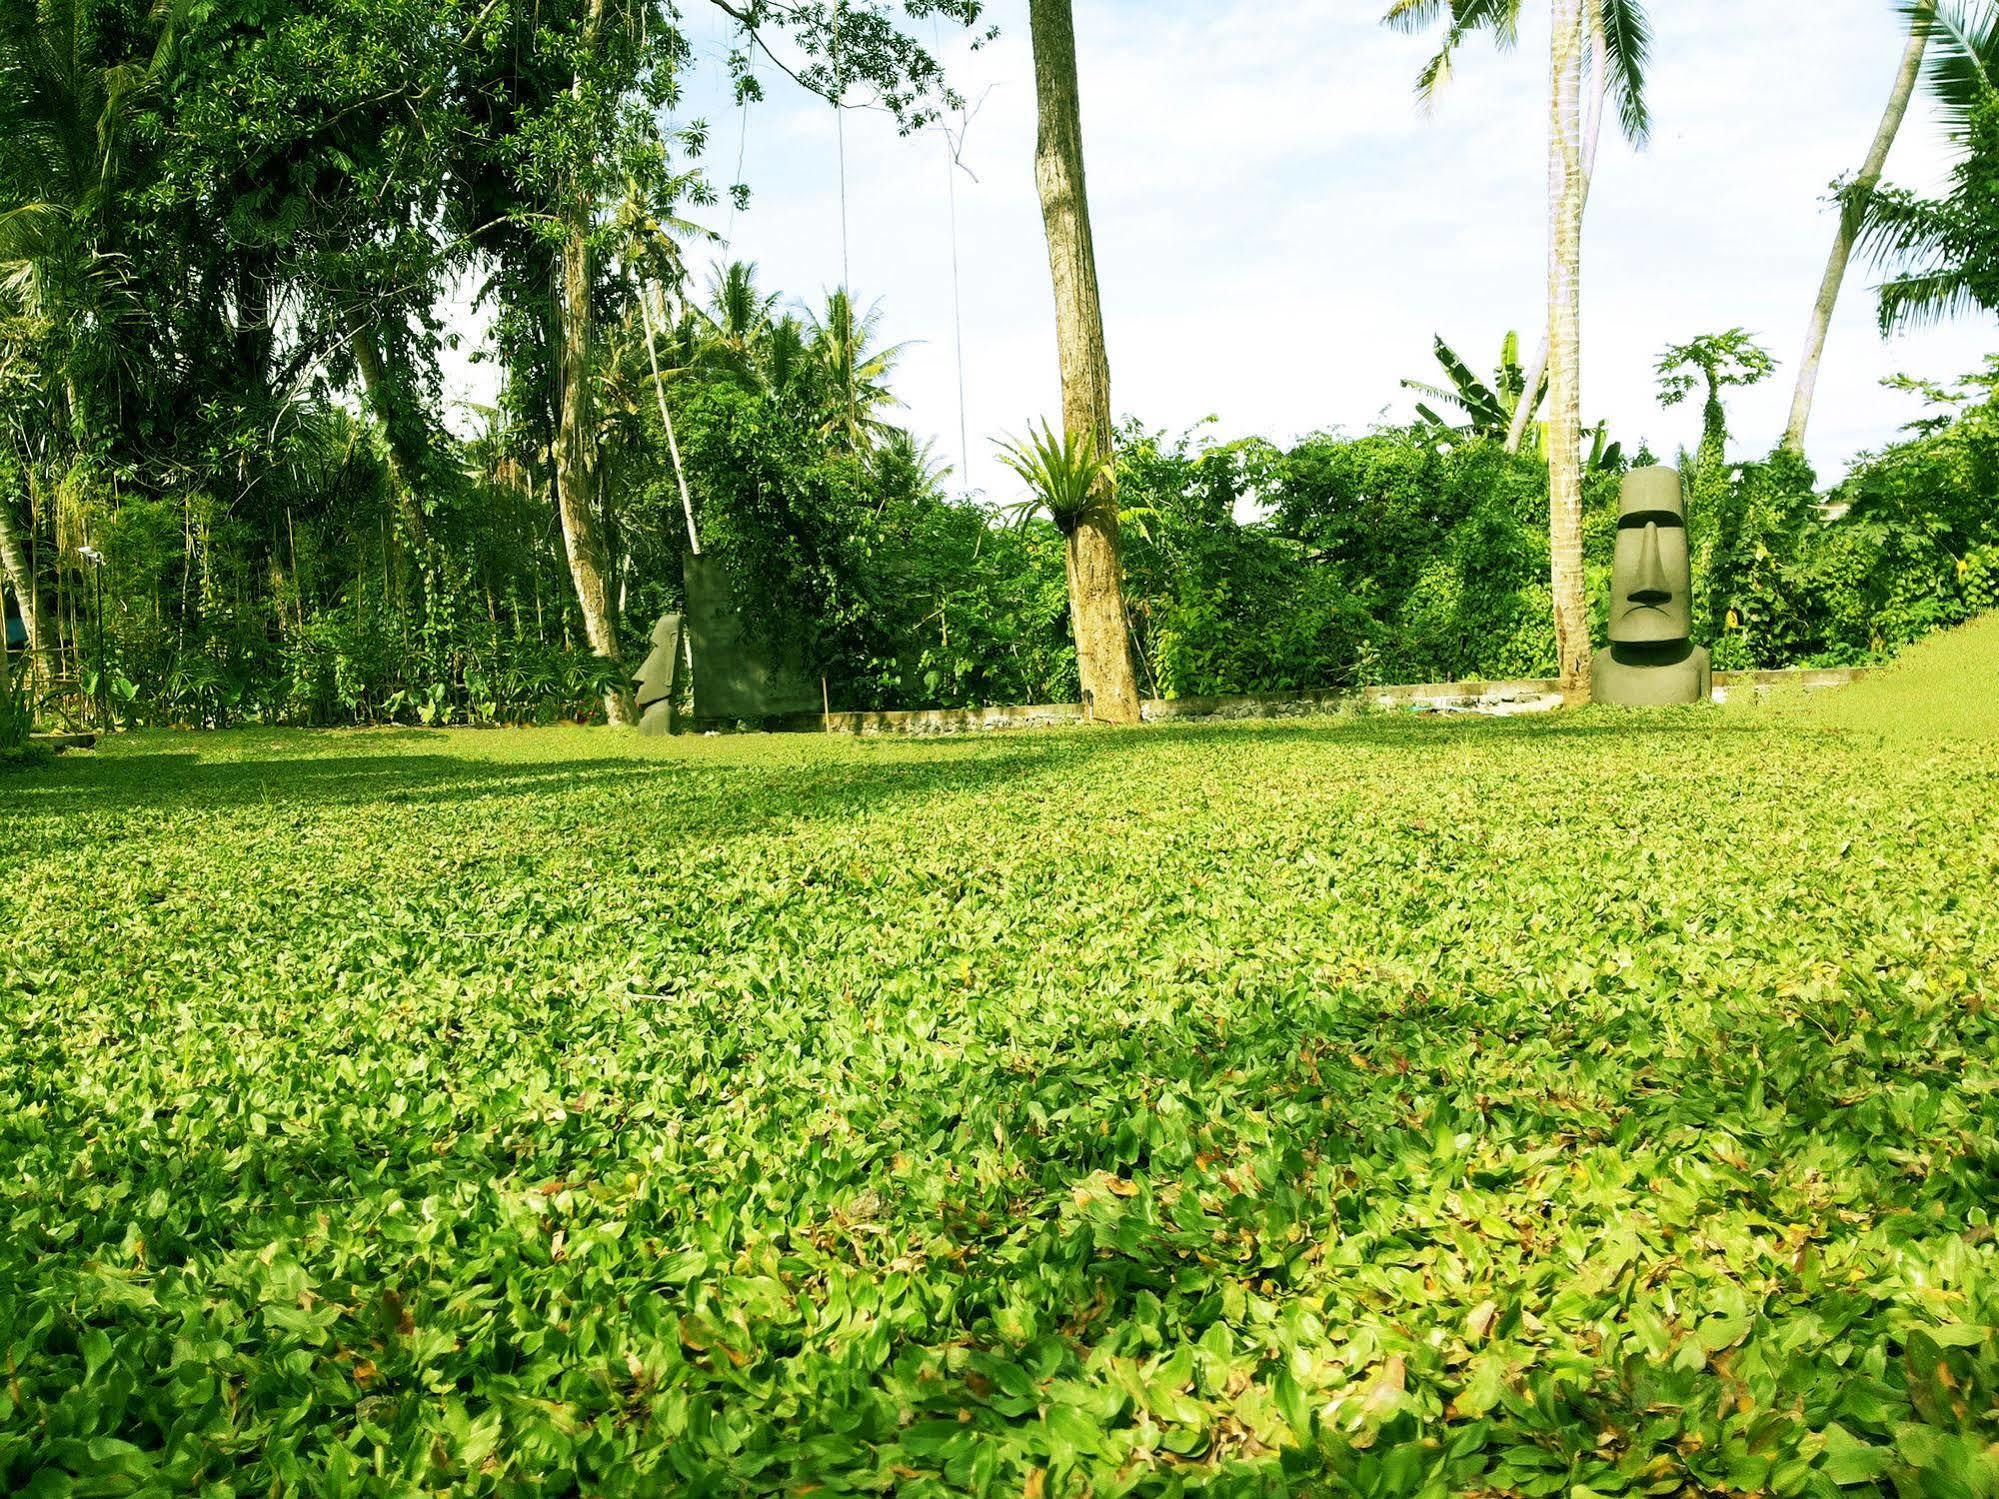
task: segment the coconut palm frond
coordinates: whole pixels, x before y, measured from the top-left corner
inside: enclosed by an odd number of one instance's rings
[[[1955,216],[1946,203],[1917,197],[1901,189],[1876,189],[1864,202],[1858,237],[1859,248],[1878,262],[1939,252],[1952,236]]]
[[[1428,28],[1447,9],[1447,0],[1395,0],[1383,18],[1383,23],[1393,29],[1409,35]]]
[[[1607,56],[1598,61],[1607,71],[1608,88],[1626,138],[1635,146],[1643,147],[1649,140],[1651,121],[1645,95],[1645,76],[1650,61],[1654,38],[1652,26],[1641,0],[1593,0],[1600,6]]]
[[[1922,328],[1982,310],[1986,304],[1973,282],[1954,266],[1906,273],[1888,280],[1878,288],[1880,322],[1885,332],[1906,328]]]
[[[0,265],[10,265],[51,255],[64,243],[70,217],[68,211],[59,204],[38,201],[18,204],[0,211]]]
[[[1865,204],[1859,242],[1861,250],[1888,272],[1878,289],[1877,316],[1884,334],[1905,327],[1927,327],[1945,319],[1999,305],[1999,266],[1990,252],[1989,212],[1975,177],[1967,179],[1960,170],[1960,185],[1948,198],[1927,200],[1901,190],[1878,190]]]
[[[1912,28],[1927,29],[1931,41],[1927,73],[1930,90],[1941,107],[1953,138],[1968,139],[1978,112],[1999,96],[1999,11],[1988,4],[1967,4],[1965,0],[1904,0],[1903,10]]]
[[[1444,36],[1439,48],[1420,71],[1415,85],[1418,98],[1432,104],[1449,80],[1457,50],[1474,35],[1482,31],[1491,33],[1498,47],[1509,48],[1517,41],[1521,0],[1414,0],[1398,0],[1383,17],[1384,24],[1404,33],[1417,32],[1446,17]]]

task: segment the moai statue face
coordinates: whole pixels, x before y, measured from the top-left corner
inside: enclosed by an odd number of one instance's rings
[[[635,698],[640,709],[671,698],[680,649],[681,616],[675,612],[660,618],[651,636],[651,651],[642,664],[635,680]]]
[[[1613,569],[1609,637],[1614,644],[1651,645],[1685,641],[1691,636],[1691,563],[1680,474],[1672,468],[1654,467],[1631,471],[1624,479]]]

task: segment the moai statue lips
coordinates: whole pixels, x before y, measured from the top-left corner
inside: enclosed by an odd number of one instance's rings
[[[681,653],[682,615],[676,612],[661,616],[651,635],[651,651],[643,662],[635,679],[635,698],[641,711],[640,732],[648,736],[670,734],[675,681]]]
[[[1683,490],[1678,471],[1665,466],[1632,470],[1623,480],[1610,603],[1609,648],[1596,654],[1592,670],[1592,701],[1611,705],[1640,707],[1702,702],[1712,695],[1709,653],[1691,642],[1691,565]]]

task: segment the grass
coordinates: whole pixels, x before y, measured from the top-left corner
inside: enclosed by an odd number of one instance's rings
[[[1905,651],[1892,670],[1866,679],[1847,692],[1829,695],[1814,705],[1821,723],[1905,739],[1979,739],[1989,743],[1999,738],[1999,611],[1956,630],[1933,635]]]
[[[142,736],[0,783],[0,1482],[8,1494],[1107,1494],[1999,1492],[1999,1060],[1999,739],[1934,662],[1807,708],[1437,723],[1394,718],[884,743],[755,738],[644,742],[584,731]],[[1947,648],[1990,663],[1991,631]]]

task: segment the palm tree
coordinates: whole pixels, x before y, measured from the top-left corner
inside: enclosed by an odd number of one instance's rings
[[[701,364],[715,376],[784,405],[790,417],[851,454],[867,453],[894,439],[899,431],[880,414],[899,403],[888,382],[905,345],[880,346],[878,340],[883,314],[879,301],[860,311],[843,289],[828,293],[823,311],[804,310],[804,317],[777,313],[778,295],[764,293],[755,282],[756,266],[738,262],[719,268],[711,282],[709,299],[691,336],[690,362]]]
[[[1080,442],[1084,437],[1101,473],[1114,450],[1110,382],[1084,167],[1080,101],[1071,0],[1029,0],[1029,19],[1038,104],[1036,170],[1054,291],[1065,431]],[[1126,725],[1140,721],[1140,704],[1123,598],[1115,490],[1107,481],[1095,484],[1092,499],[1064,526],[1066,567],[1081,689],[1093,717]]]
[[[679,238],[702,231],[685,221],[667,215],[666,220],[648,208],[645,193],[636,179],[628,176],[626,194],[617,207],[614,219],[622,239],[622,257],[636,282],[636,295],[654,390],[682,505],[690,552],[697,556],[701,554],[692,496],[667,398],[659,354],[659,338],[651,303],[655,295],[659,303],[659,322],[666,322],[669,292],[678,293],[686,282],[686,267],[679,248]]]
[[[1934,19],[1933,0],[1922,0],[1911,13],[1908,39],[1886,109],[1858,176],[1840,193],[1839,216],[1829,261],[1811,314],[1791,410],[1782,445],[1789,451],[1802,457],[1817,381],[1830,325],[1857,238],[1866,219],[1868,204],[1880,183],[1891,150],[1905,118],[1920,75]]]
[[[150,75],[137,64],[104,65],[93,53],[86,0],[30,0],[0,8],[0,247],[0,298],[10,314],[0,340],[12,359],[38,368],[39,398],[64,451],[49,460],[64,469],[103,434],[98,429],[125,363],[119,332],[141,312],[111,234],[125,111]],[[29,654],[39,676],[51,676],[54,639],[21,533],[5,503],[0,501],[0,562],[13,582],[29,634]],[[29,460],[19,408],[9,412],[24,464]]]
[[[753,262],[733,261],[718,269],[711,279],[708,302],[702,312],[709,326],[708,357],[745,383],[753,383],[756,367],[773,327],[778,294],[763,292],[756,280],[758,266]]]
[[[1591,654],[1582,549],[1582,475],[1580,393],[1581,231],[1603,118],[1614,103],[1627,139],[1642,146],[1650,131],[1643,87],[1652,34],[1640,0],[1551,0],[1549,131],[1548,383],[1550,406],[1546,444],[1549,470],[1552,589],[1560,675],[1571,697],[1584,694]],[[1477,31],[1490,31],[1503,48],[1515,42],[1523,0],[1395,0],[1384,20],[1409,32],[1444,21],[1444,43],[1417,79],[1419,95],[1432,100],[1449,77],[1457,47]],[[1529,415],[1516,407],[1509,443],[1518,449]],[[1587,119],[1582,94],[1590,78],[1595,82]],[[1538,389],[1539,371],[1529,370],[1527,386]]]
[[[824,315],[808,313],[807,350],[824,392],[824,413],[817,427],[821,436],[836,439],[852,454],[866,451],[894,430],[877,413],[900,403],[888,388],[888,380],[905,344],[874,348],[883,314],[879,300],[857,315],[850,296],[843,288],[829,294]]]
[[[1585,200],[1594,177],[1604,121],[1613,96],[1628,136],[1640,145],[1649,133],[1649,120],[1642,89],[1651,43],[1650,24],[1638,0],[1591,0],[1586,13],[1589,30],[1589,73],[1592,83],[1589,110],[1583,130]],[[1418,75],[1417,92],[1426,105],[1432,105],[1454,71],[1456,53],[1465,41],[1481,31],[1490,32],[1503,51],[1517,43],[1522,0],[1396,0],[1383,20],[1396,29],[1413,33],[1445,18],[1444,42]],[[1520,451],[1539,406],[1538,400],[1531,409],[1517,411],[1507,433],[1508,451]],[[1549,348],[1545,330],[1533,362],[1526,370],[1525,384],[1536,391],[1544,388]]]
[[[1892,273],[1879,289],[1879,321],[1884,332],[1975,310],[1999,310],[1999,193],[1993,190],[1999,174],[1999,9],[1985,0],[1936,0],[1930,15],[1932,54],[1927,76],[1959,155],[1942,198],[1923,198],[1902,190],[1882,188],[1866,196],[1859,243]],[[1911,18],[1920,18],[1924,7],[1910,3]]]

